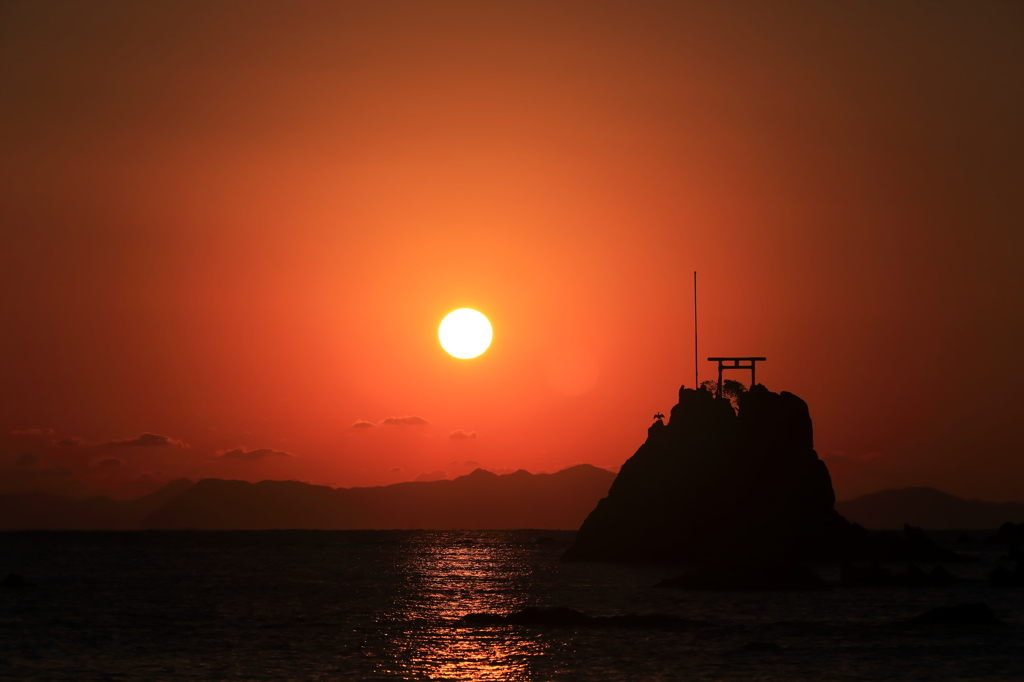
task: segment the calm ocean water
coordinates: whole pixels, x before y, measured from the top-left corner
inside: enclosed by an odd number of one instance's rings
[[[973,546],[985,563],[950,567],[952,574],[976,580],[953,588],[838,589],[825,593],[699,593],[652,588],[659,580],[680,573],[679,568],[559,563],[558,558],[572,538],[572,532],[274,531],[250,532],[0,533],[0,574],[19,573],[36,587],[0,590],[0,678],[51,680],[712,680],[1024,680],[1024,590],[990,588],[981,581],[1002,549]],[[565,606],[593,615],[664,613],[701,621],[685,630],[578,629],[511,626],[467,627],[456,620],[467,612],[511,612],[526,606]],[[900,623],[936,605],[984,601],[1008,627],[913,627]],[[838,578],[836,567],[818,567],[826,580]]]

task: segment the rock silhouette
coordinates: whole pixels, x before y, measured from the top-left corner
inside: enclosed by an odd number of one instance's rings
[[[750,565],[739,564],[700,566],[692,568],[682,575],[662,581],[655,587],[662,587],[695,590],[718,591],[818,591],[831,589],[827,583],[815,572],[807,566],[779,564],[765,566],[757,563]]]
[[[1012,546],[1007,548],[1007,554],[1000,557],[999,561],[1019,561],[1024,560],[1024,549],[1017,546]]]
[[[922,528],[915,527],[905,524],[903,541],[888,552],[882,552],[889,558],[910,561],[935,562],[973,562],[979,559],[938,547],[934,542],[926,536]],[[879,542],[880,538],[891,537],[884,534],[879,534],[872,537],[875,544],[884,544]]]
[[[1018,523],[1006,522],[1000,526],[996,534],[986,539],[986,544],[999,545],[1024,545],[1024,523]]]
[[[752,557],[766,566],[835,559],[847,554],[866,535],[834,511],[835,499],[829,472],[813,448],[812,422],[806,402],[789,392],[775,393],[757,384],[737,398],[738,413],[726,399],[716,399],[709,390],[681,388],[667,426],[657,422],[649,429],[647,440],[622,467],[609,492],[587,518],[564,559],[638,562],[669,561],[700,563],[749,563]]]
[[[11,588],[16,589],[28,587],[33,587],[33,585],[24,580],[22,576],[18,574],[8,574],[4,579],[0,580],[0,588]]]
[[[989,581],[992,586],[997,587],[1024,587],[1024,562],[1018,561],[1013,571],[1005,566],[997,566],[989,575]]]

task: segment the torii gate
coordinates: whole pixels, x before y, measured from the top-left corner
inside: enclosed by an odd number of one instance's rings
[[[766,361],[766,357],[708,357],[708,361],[718,361],[718,380],[716,397],[721,397],[722,393],[723,371],[727,369],[749,369],[751,372],[751,387],[755,386],[755,366],[757,361]],[[731,365],[723,364],[730,361]],[[750,364],[740,364],[746,362]]]

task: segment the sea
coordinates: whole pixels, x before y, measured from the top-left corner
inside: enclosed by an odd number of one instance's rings
[[[984,580],[1006,548],[983,545],[954,546],[982,561],[946,567],[966,582],[949,587],[836,588],[822,593],[695,592],[654,587],[683,570],[677,566],[560,562],[573,532],[525,531],[266,531],[0,532],[0,576],[17,573],[31,586],[0,588],[0,680],[121,681],[126,680],[500,680],[505,681],[736,680],[1024,680],[1024,589],[990,587]],[[686,627],[644,628],[471,625],[459,619],[472,612],[509,614],[528,607],[568,607],[592,616],[665,614],[688,620]],[[911,625],[908,620],[936,606],[976,602],[985,603],[1005,625]],[[838,566],[817,566],[825,580],[838,582]],[[952,548],[952,534],[938,538]]]

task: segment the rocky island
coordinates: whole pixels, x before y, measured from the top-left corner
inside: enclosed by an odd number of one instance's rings
[[[748,562],[769,563],[831,561],[849,558],[854,547],[863,543],[864,531],[835,512],[835,497],[829,472],[814,450],[812,423],[807,404],[791,392],[773,393],[759,383],[736,397],[736,409],[728,398],[716,398],[710,390],[681,388],[667,425],[660,418],[650,427],[647,440],[622,467],[608,494],[589,515],[563,559],[635,562],[724,563]]]

